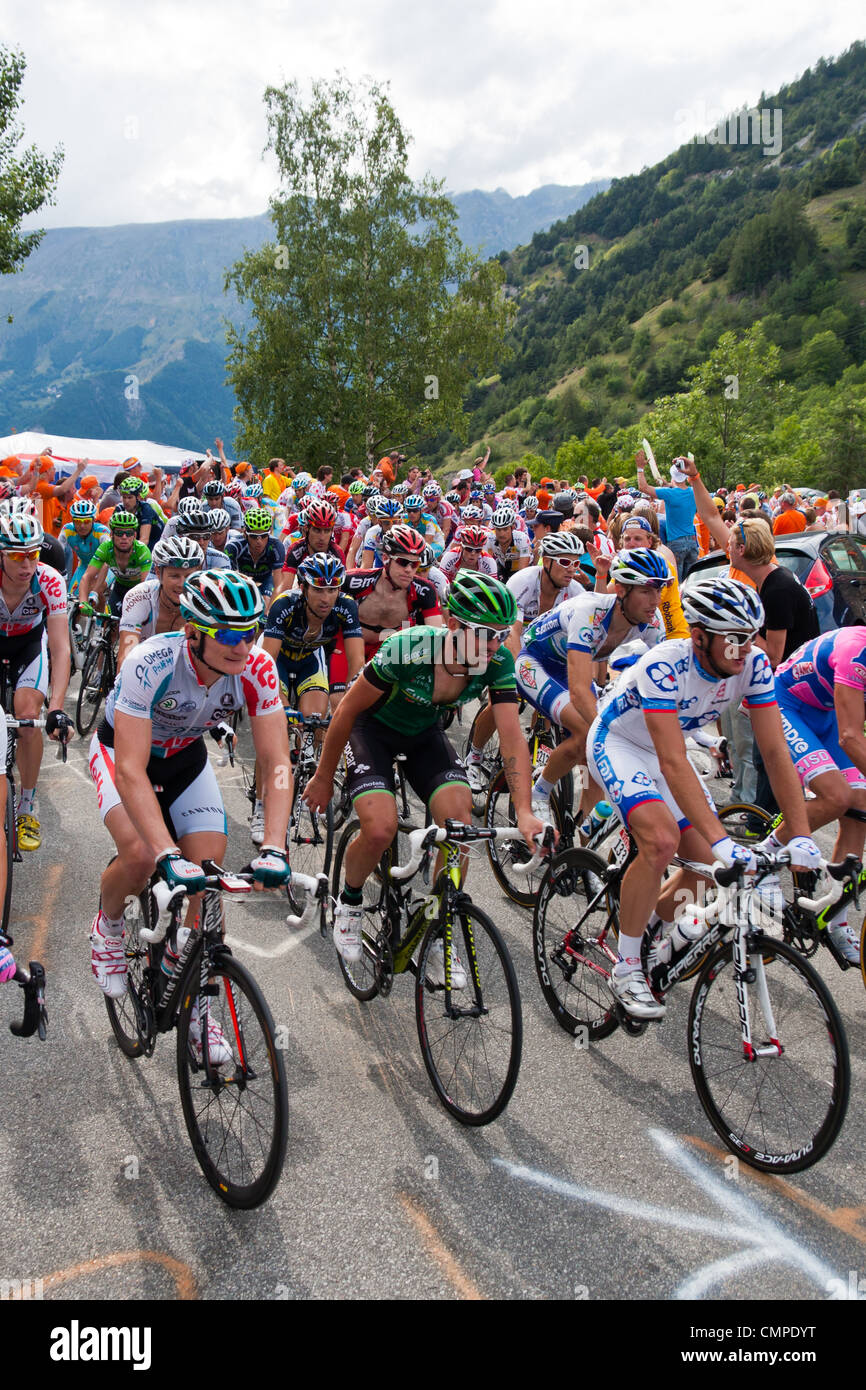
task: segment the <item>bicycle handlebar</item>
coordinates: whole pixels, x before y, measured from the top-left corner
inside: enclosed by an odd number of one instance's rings
[[[20,1024],[10,1023],[9,1027],[14,1036],[28,1037],[38,1030],[39,1039],[45,1041],[47,1030],[47,1014],[44,997],[45,985],[45,974],[43,966],[38,961],[30,961],[29,972],[19,965],[13,978],[24,991],[25,998],[23,1018]]]
[[[35,719],[18,718],[7,714],[5,718],[7,728],[38,728],[44,730],[46,726],[46,715]],[[67,727],[68,738],[58,740],[59,746],[57,756],[66,764],[67,758],[67,746],[72,734],[71,720]]]
[[[139,937],[148,945],[164,940],[168,928],[169,910],[176,901],[188,895],[189,891],[183,884],[172,888],[162,880],[157,880],[151,888],[157,907],[157,919],[154,928],[140,928]],[[320,873],[314,877],[298,873],[292,875],[291,882],[301,887],[306,895],[304,910],[300,915],[289,915],[286,920],[291,929],[299,929],[307,925],[319,904],[328,892],[328,880],[326,875]],[[206,876],[204,890],[195,891],[219,890],[234,893],[244,893],[252,891],[254,876],[250,870],[245,869],[236,874],[223,870]]]
[[[494,840],[500,842],[512,840],[523,840],[522,832],[516,827],[499,827],[493,829],[467,825],[449,820],[444,828],[435,826],[422,827],[409,834],[410,857],[408,862],[401,866],[392,866],[389,872],[391,878],[401,881],[412,877],[419,869],[425,852],[430,850],[434,844],[449,842],[464,843]],[[539,849],[525,865],[514,865],[514,871],[527,874],[541,863],[544,856],[540,851],[552,843],[553,827],[548,825],[542,833],[534,837]]]

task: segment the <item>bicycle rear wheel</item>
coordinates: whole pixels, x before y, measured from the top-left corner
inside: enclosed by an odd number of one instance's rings
[[[587,1041],[601,1040],[619,1026],[607,980],[618,955],[618,880],[601,894],[590,875],[600,880],[607,866],[597,854],[581,849],[569,849],[555,856],[548,866],[539,890],[533,921],[533,948],[536,970],[544,997],[559,1026],[573,1036],[585,1028]]]
[[[718,811],[718,818],[724,826],[727,834],[737,843],[752,846],[765,838],[771,831],[774,818],[760,806],[747,803],[734,803]]]
[[[490,865],[497,882],[504,892],[512,901],[525,908],[533,908],[547,866],[543,863],[529,875],[514,875],[514,865],[527,863],[532,855],[522,840],[498,842],[490,839],[486,844]],[[516,827],[516,816],[504,772],[500,772],[489,785],[484,821],[487,828]],[[558,796],[556,792],[550,797],[551,818],[558,833],[562,833],[562,821]]]
[[[181,995],[177,1042],[177,1073],[185,1122],[198,1161],[210,1185],[228,1206],[247,1209],[260,1205],[271,1194],[282,1172],[288,1135],[288,1100],[286,1074],[282,1051],[276,1047],[273,1019],[259,987],[245,968],[226,951],[221,951],[208,967],[208,994],[196,996],[195,987],[202,961],[198,954]],[[189,1034],[195,1003],[200,1011],[199,1029],[211,1056],[210,1076],[202,1055],[202,1044],[196,1046]],[[214,1039],[214,1024],[222,1037]]]
[[[81,675],[81,682],[77,700],[75,718],[76,728],[80,736],[84,737],[91,731],[97,719],[102,699],[104,668],[107,656],[106,648],[101,645],[90,650],[85,659]]]
[[[753,1044],[756,1049],[771,1044],[759,1000],[760,974],[762,969],[783,1055],[746,1057],[743,1050],[732,943],[723,944],[707,961],[692,994],[688,1024],[690,1066],[698,1097],[713,1127],[731,1151],[752,1167],[774,1173],[793,1173],[812,1166],[830,1149],[842,1125],[848,1104],[850,1068],[846,1035],[831,994],[813,968],[791,946],[762,935],[749,953],[748,965],[759,972],[757,987],[747,985]]]
[[[467,978],[464,988],[452,990],[450,1014],[446,1009],[446,991],[427,979],[427,964],[435,942],[444,939],[443,916],[427,931],[419,950],[415,996],[418,1036],[426,1068],[442,1105],[464,1125],[481,1126],[494,1120],[507,1105],[516,1084],[522,1053],[522,1012],[515,969],[502,937],[488,916],[465,898],[455,906],[452,923],[452,948],[460,958]]]
[[[127,910],[125,921],[125,954],[128,971],[126,993],[118,998],[105,997],[105,1003],[112,1029],[119,1046],[127,1057],[137,1059],[146,1052],[152,1025],[152,1019],[144,990],[144,971],[153,961],[152,950],[141,940],[140,932],[143,927],[152,928],[155,924],[157,914],[150,889],[148,887]]]
[[[363,1002],[369,1001],[380,992],[380,957],[378,939],[384,927],[385,913],[385,890],[382,867],[391,863],[392,850],[388,850],[380,864],[367,879],[363,888],[363,901],[362,952],[358,961],[349,963],[337,952],[338,963],[345,983],[352,994]],[[342,885],[344,859],[349,846],[359,833],[360,826],[357,818],[352,818],[344,828],[335,853],[332,880],[332,893],[334,900],[338,898]]]

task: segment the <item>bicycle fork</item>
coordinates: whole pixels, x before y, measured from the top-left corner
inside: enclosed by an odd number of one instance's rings
[[[760,950],[752,953],[752,964],[749,966],[748,928],[744,926],[736,930],[733,943],[733,957],[738,1008],[740,1019],[743,1051],[747,1061],[754,1061],[761,1057],[782,1057],[783,1049],[777,1037],[776,1026],[767,986],[764,961]],[[755,1046],[752,1035],[748,990],[747,986],[752,983],[756,985],[758,1001],[770,1041],[763,1046]]]

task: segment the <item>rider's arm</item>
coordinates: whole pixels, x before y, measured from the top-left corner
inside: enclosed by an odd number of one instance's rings
[[[142,524],[139,530],[138,540],[142,543],[146,545],[148,544],[152,527],[152,523],[148,522]]]
[[[361,670],[364,664],[364,642],[362,637],[344,638],[344,647],[347,663],[347,682],[353,682],[356,676]]]
[[[280,654],[282,642],[280,637],[270,637],[265,635],[262,640],[261,647],[276,661]]]
[[[775,797],[784,814],[786,827],[793,836],[811,836],[802,790],[785,739],[778,706],[774,703],[746,707],[756,741]],[[864,767],[866,767],[866,743],[863,739],[863,694],[859,694],[860,710],[860,738],[864,746]]]
[[[532,769],[528,746],[519,719],[517,703],[499,701],[492,704],[494,719],[499,739],[503,768],[518,821],[523,817],[532,817],[531,801]]]
[[[96,588],[107,575],[110,568],[108,564],[95,564],[91,561],[85,570],[80,582],[79,591],[79,602],[83,603],[88,600],[91,590]]]
[[[637,478],[638,486],[641,492],[655,500],[656,496],[656,489],[647,483],[645,477],[645,469],[647,461],[644,451],[642,449],[637,451],[635,458],[637,470]]]
[[[598,713],[596,699],[592,692],[592,678],[593,658],[591,653],[570,648],[567,654],[567,666],[569,697],[577,712],[588,724],[592,723]]]
[[[120,668],[128,655],[141,640],[141,636],[140,631],[134,630],[121,631],[119,638],[117,658],[117,666]]]
[[[146,770],[151,756],[152,736],[152,721],[147,718],[140,718],[115,710],[114,720],[115,740],[115,781],[123,806],[139,835],[153,857],[170,848],[179,849],[169,833]]]
[[[721,823],[710,809],[700,779],[688,759],[684,737],[675,710],[652,710],[644,708],[644,718],[658,757],[661,774],[673,798],[691,824],[711,845],[726,835]]]
[[[840,746],[862,774],[866,775],[866,736],[864,736],[864,690],[837,681],[834,685],[834,702],[836,713]]]
[[[260,771],[264,808],[264,845],[280,848],[286,845],[286,834],[291,807],[293,784],[286,719],[281,708],[274,713],[251,718],[250,725],[257,760]]]
[[[698,471],[697,466],[693,461],[687,459],[679,464],[688,477],[693,490],[696,508],[698,515],[705,525],[717,547],[727,551],[730,533],[727,524],[723,521],[717,508]]]

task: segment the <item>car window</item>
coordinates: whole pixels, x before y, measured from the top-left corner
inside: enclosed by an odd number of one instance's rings
[[[858,540],[849,536],[831,541],[825,548],[825,552],[837,569],[843,572],[853,573],[866,571],[866,550]]]
[[[781,551],[777,551],[777,558],[783,567],[796,574],[802,569],[804,564],[810,557],[805,556],[802,552]]]

